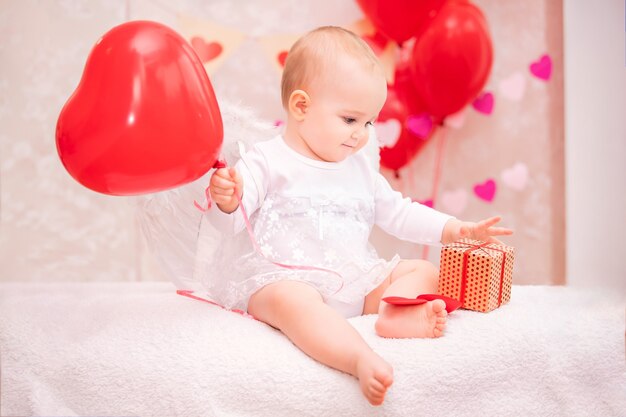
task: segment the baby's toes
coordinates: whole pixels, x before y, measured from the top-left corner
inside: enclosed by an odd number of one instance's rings
[[[442,336],[446,327],[446,317],[438,317],[436,321],[435,326],[433,330],[434,337],[438,337]]]
[[[431,302],[432,304],[432,310],[435,315],[439,317],[443,315],[447,315],[447,311],[445,309],[446,304],[443,300],[439,299],[436,299]]]
[[[371,384],[368,389],[367,397],[369,401],[373,405],[379,405],[383,403],[387,389],[381,384],[379,383],[377,384]]]
[[[385,398],[385,392],[372,392],[367,396],[369,401],[374,405],[379,405],[383,403]]]
[[[369,387],[369,391],[372,395],[376,395],[381,396],[386,392],[386,389],[381,382],[375,380],[373,381],[372,381]]]
[[[385,370],[385,371],[382,372],[378,371],[374,374],[376,381],[381,384],[384,390],[385,390],[391,386],[393,382],[393,374],[392,370],[391,372]]]
[[[375,406],[378,406],[382,404],[384,400],[384,394],[380,394],[382,395],[373,395],[368,398],[369,403]]]

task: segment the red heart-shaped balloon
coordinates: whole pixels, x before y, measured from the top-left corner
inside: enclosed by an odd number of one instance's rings
[[[100,38],[88,57],[80,83],[61,111],[56,127],[56,141],[58,153],[65,168],[81,184],[97,192],[114,195],[133,195],[164,190],[190,182],[204,175],[214,164],[221,148],[223,133],[221,115],[212,86],[200,60],[190,45],[178,34],[162,24],[146,21],[132,21],[115,27]]]
[[[396,84],[388,86],[388,93],[386,101],[379,115],[378,121],[384,122],[389,119],[395,119],[401,121],[402,127],[398,141],[391,147],[382,147],[380,150],[380,162],[383,167],[396,171],[396,176],[399,169],[408,164],[418,153],[422,149],[434,132],[436,128],[433,126],[422,136],[417,135],[409,128],[408,123],[410,120],[410,110],[411,108],[419,112],[420,104],[416,102],[408,103],[405,101],[408,95],[404,85],[399,77],[396,77]]]
[[[472,3],[448,2],[441,9],[436,17],[416,41],[413,48],[410,66],[414,87],[429,113],[438,121],[461,110],[481,92],[489,76],[493,61],[493,46],[487,22],[481,10]]]

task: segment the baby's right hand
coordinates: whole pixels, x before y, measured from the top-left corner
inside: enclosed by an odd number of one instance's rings
[[[232,213],[238,208],[239,202],[236,196],[237,195],[241,198],[243,186],[243,180],[242,178],[233,167],[217,169],[213,174],[210,181],[210,191],[211,197],[221,211],[225,213]]]

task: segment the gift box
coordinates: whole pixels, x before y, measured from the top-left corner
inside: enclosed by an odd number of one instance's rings
[[[460,240],[443,246],[441,251],[440,270],[438,293],[459,300],[462,304],[462,308],[484,312],[492,311],[510,300],[514,259],[514,248],[508,246],[467,239]]]

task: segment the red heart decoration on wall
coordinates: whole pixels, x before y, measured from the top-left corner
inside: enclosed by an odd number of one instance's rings
[[[58,119],[56,133],[57,150],[65,168],[81,184],[97,192],[115,195],[132,195],[159,191],[185,184],[202,176],[214,165],[221,147],[223,130],[220,112],[212,87],[202,63],[190,45],[174,31],[159,23],[144,21],[126,22],[110,30],[94,46],[87,60],[82,78],[78,86],[63,108]]]
[[[283,68],[285,65],[285,63],[288,53],[287,51],[283,51],[279,53],[277,57],[279,63]]]
[[[208,43],[201,37],[193,37],[191,40],[191,44],[194,49],[203,63],[208,62],[218,57],[222,53],[223,49],[222,45],[216,41]]]

